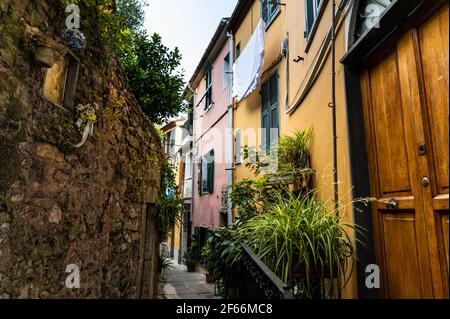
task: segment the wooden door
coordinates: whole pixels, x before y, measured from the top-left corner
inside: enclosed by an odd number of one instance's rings
[[[377,258],[382,277],[381,286],[382,295],[387,298],[439,298],[448,297],[449,198],[448,167],[449,163],[448,136],[449,107],[448,102],[448,3],[423,24],[408,31],[396,44],[394,48],[363,72],[362,84],[366,137],[366,148],[368,153],[371,190],[373,200],[372,209]]]

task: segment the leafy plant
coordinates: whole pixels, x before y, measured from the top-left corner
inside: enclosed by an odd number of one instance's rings
[[[171,260],[166,256],[159,256],[158,263],[158,273],[162,274],[164,275],[167,270],[173,267],[173,264]]]
[[[300,196],[280,191],[276,196],[276,203],[272,205],[268,213],[258,215],[242,226],[242,231],[246,234],[247,242],[267,266],[285,282],[294,285],[301,282],[304,286],[304,297],[310,297],[312,293],[312,280],[322,280],[327,273],[332,278],[337,277],[339,286],[345,286],[349,275],[347,271],[349,258],[355,258],[353,243],[354,238],[348,234],[347,230],[361,231],[361,228],[353,224],[343,223],[334,211],[330,210],[325,203],[316,199],[316,192],[313,191],[306,195]]]
[[[303,131],[297,131],[291,136],[286,135],[280,137],[279,142],[278,148],[279,166],[279,170],[283,172],[287,171],[300,170],[305,169],[310,167],[310,154],[308,149],[309,147],[310,140],[312,136],[312,129],[308,129]]]
[[[181,220],[182,208],[182,198],[176,192],[175,172],[172,164],[166,159],[164,159],[161,171],[161,190],[157,204],[157,210],[156,223],[161,236],[161,240],[165,238],[171,229]]]
[[[212,241],[212,237],[209,237],[202,249],[201,252],[201,257],[204,263],[208,270],[210,270],[209,266],[210,259],[212,255],[211,247],[210,242]]]
[[[184,254],[183,257],[183,263],[188,267],[188,271],[193,271],[193,269],[195,266],[197,262],[196,258],[196,254],[197,244],[194,242],[192,242],[190,246]]]
[[[270,202],[272,198],[271,192],[273,191],[273,186],[267,182],[267,178],[264,176],[256,180],[246,179],[234,184],[230,195],[233,205],[236,210],[240,220],[244,222],[260,213],[262,213]]]
[[[209,252],[205,257],[208,269],[213,275],[218,288],[219,293],[226,299],[233,299],[238,297],[239,293],[239,284],[240,280],[239,276],[240,270],[240,259],[242,251],[240,243],[243,239],[241,231],[242,222],[238,221],[226,228],[221,228],[214,232],[212,237],[207,241],[205,250]]]

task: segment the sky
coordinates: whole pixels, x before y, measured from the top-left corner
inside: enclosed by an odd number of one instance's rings
[[[181,66],[185,71],[185,80],[189,81],[220,22],[221,18],[230,16],[238,0],[147,0],[148,5],[145,9],[146,14],[144,27],[150,34],[157,33],[161,36],[164,44],[171,49],[178,47],[183,57]]]

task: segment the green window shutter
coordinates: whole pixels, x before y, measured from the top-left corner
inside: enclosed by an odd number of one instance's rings
[[[278,143],[279,131],[279,113],[278,102],[279,98],[278,93],[279,95],[278,88],[278,74],[276,73],[271,77],[269,81],[270,85],[270,95],[269,93],[270,100],[270,129],[271,127],[270,134],[269,143],[270,143],[269,147],[272,147]]]
[[[198,166],[198,183],[197,181],[198,187],[198,194],[202,195],[202,159],[200,159],[200,162]]]
[[[269,22],[269,5],[268,0],[261,0],[261,16],[264,22],[267,23]]]
[[[241,142],[241,131],[239,128],[236,132],[235,143],[235,163],[237,164],[241,164],[242,162]]]
[[[209,161],[207,167],[207,188],[209,193],[213,193],[214,191],[214,151],[212,150],[209,154]]]
[[[270,127],[270,122],[269,113],[270,109],[269,104],[269,82],[265,82],[262,86],[261,91],[262,108],[261,121],[261,129],[262,127],[261,136],[261,151],[263,152],[267,150],[269,138],[270,138],[270,134],[268,130]]]

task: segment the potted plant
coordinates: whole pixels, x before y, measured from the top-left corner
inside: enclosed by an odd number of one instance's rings
[[[160,255],[158,261],[158,273],[162,275],[163,279],[165,276],[165,274],[168,269],[172,268],[173,265],[171,260],[167,257],[162,255]]]
[[[317,284],[328,278],[336,278],[339,287],[344,287],[349,275],[347,271],[350,259],[355,258],[355,252],[353,248],[353,238],[348,234],[348,230],[361,231],[360,227],[342,222],[336,212],[328,208],[324,202],[318,200],[315,190],[305,195],[295,195],[291,193],[279,192],[273,205],[267,208],[265,213],[257,215],[243,226],[243,231],[246,235],[247,242],[264,263],[284,282],[298,288],[300,298],[323,298],[324,294],[317,294]]]
[[[210,266],[212,254],[211,248],[212,238],[211,236],[207,241],[205,245],[202,249],[201,255],[206,267],[207,271],[206,275],[205,273],[207,283],[212,283],[214,282],[214,278],[213,271]]]
[[[191,245],[188,249],[184,254],[183,257],[183,262],[187,267],[187,271],[189,272],[193,272],[195,271],[196,263],[197,262],[195,256],[196,243],[194,242],[193,241]]]

